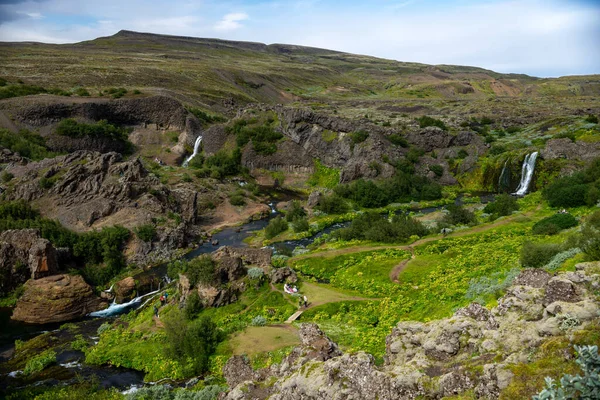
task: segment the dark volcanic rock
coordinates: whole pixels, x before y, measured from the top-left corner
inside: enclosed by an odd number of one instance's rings
[[[281,268],[276,268],[272,269],[270,276],[271,280],[271,283],[275,284],[278,283],[285,283],[283,282],[292,283],[296,283],[298,279],[296,274],[294,270],[289,267],[285,267]]]
[[[548,305],[556,301],[571,302],[577,302],[581,300],[581,297],[574,283],[567,279],[560,277],[555,277],[550,279],[546,286],[546,290],[544,300],[544,304]]]
[[[535,268],[527,268],[520,272],[513,283],[515,285],[521,285],[533,287],[537,288],[541,288],[545,286],[552,277],[551,274],[541,269]]]
[[[23,230],[11,230],[0,233],[0,293],[7,293],[18,285],[24,283],[29,279],[36,279],[56,273],[58,270],[58,265],[56,251],[52,245],[48,240],[41,238],[40,231],[33,229],[27,229]]]

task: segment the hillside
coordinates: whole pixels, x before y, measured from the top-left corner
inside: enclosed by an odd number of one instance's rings
[[[591,388],[595,381],[579,368],[585,363],[596,369],[600,319],[600,75],[545,79],[463,66],[417,64],[294,45],[227,41],[121,31],[115,35],[75,44],[0,43],[0,323],[7,327],[0,334],[0,395],[12,399],[231,399],[527,399],[544,390],[546,376],[557,380],[568,372]],[[567,390],[584,393],[587,387],[573,386]]]

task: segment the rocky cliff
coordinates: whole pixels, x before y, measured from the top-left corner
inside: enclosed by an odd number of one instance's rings
[[[0,295],[5,295],[19,285],[24,283],[29,279],[36,279],[51,275],[58,271],[57,253],[55,249],[49,241],[42,238],[38,230],[30,229],[24,230],[10,230],[0,233]]]
[[[542,270],[524,270],[494,308],[489,310],[476,303],[457,311],[451,318],[429,322],[400,322],[387,337],[385,363],[382,367],[377,367],[372,356],[363,352],[344,354],[313,324],[302,324],[300,331],[302,346],[298,347],[281,363],[259,371],[253,371],[246,359],[240,356],[230,359],[224,369],[224,375],[232,389],[225,398],[229,400],[262,398],[277,399],[380,399],[439,399],[472,390],[476,398],[497,399],[513,378],[511,366],[529,361],[533,350],[552,338],[574,334],[580,330],[595,326],[600,322],[600,303],[597,296],[600,286],[599,263],[585,263],[577,265],[577,271],[553,276]]]

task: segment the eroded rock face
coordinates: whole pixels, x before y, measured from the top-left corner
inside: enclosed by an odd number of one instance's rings
[[[40,324],[68,321],[82,317],[92,312],[100,310],[106,307],[107,303],[103,301],[94,294],[91,286],[86,283],[80,275],[73,276],[65,274],[46,277],[36,280],[29,280],[24,286],[25,290],[23,295],[18,301],[11,319],[29,323]]]
[[[270,249],[258,249],[246,247],[235,248],[228,246],[223,246],[213,253],[213,259],[218,260],[225,256],[232,257],[238,257],[243,261],[245,265],[254,265],[265,269],[269,269],[271,264],[272,250]]]
[[[0,234],[0,293],[7,293],[18,285],[25,282],[29,279],[36,279],[51,275],[58,271],[58,266],[56,250],[48,240],[41,238],[40,231],[33,229],[26,229],[24,230],[9,230]]]

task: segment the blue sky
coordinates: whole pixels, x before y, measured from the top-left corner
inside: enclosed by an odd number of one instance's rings
[[[194,0],[0,0],[0,41],[36,41],[58,43],[76,42],[114,34],[121,29],[179,35],[313,46],[398,60],[436,64],[453,64],[479,66],[501,72],[525,73],[540,77],[600,73],[600,1],[569,0],[386,0],[359,1],[315,0],[240,0],[236,1]]]

